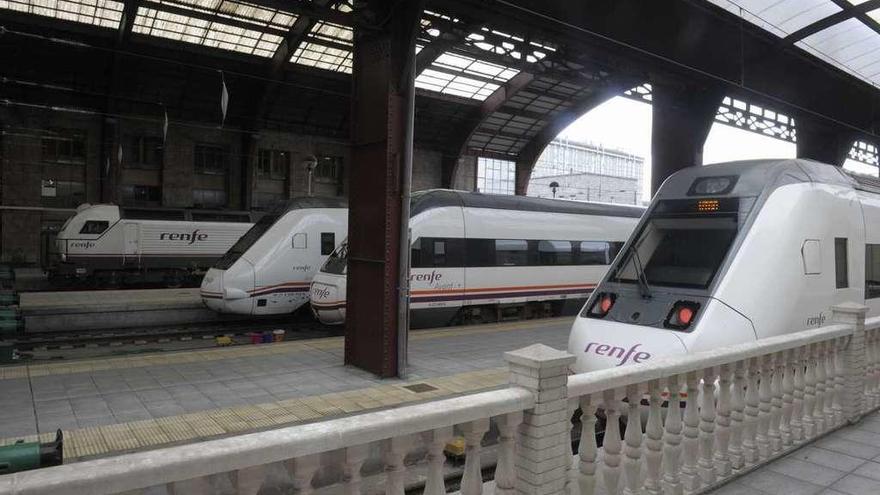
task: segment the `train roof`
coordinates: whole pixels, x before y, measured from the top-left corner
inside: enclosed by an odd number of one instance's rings
[[[313,208],[348,208],[347,202],[344,198],[336,197],[316,197],[301,197],[292,199],[278,206],[276,211],[286,213],[293,210]]]
[[[639,218],[644,213],[645,207],[597,203],[579,202],[574,201],[509,195],[491,194],[453,190],[435,189],[412,193],[411,217],[428,210],[441,207],[462,207],[496,209],[553,213],[558,213]]]
[[[807,159],[765,159],[728,162],[685,168],[671,175],[663,184],[657,194],[658,199],[680,198],[699,195],[693,193],[691,189],[697,179],[708,177],[728,177],[735,180],[732,189],[717,195],[748,196],[760,196],[788,184],[811,182],[857,188],[867,187],[867,178],[851,175],[839,167]],[[880,192],[880,183],[874,179],[876,192]]]

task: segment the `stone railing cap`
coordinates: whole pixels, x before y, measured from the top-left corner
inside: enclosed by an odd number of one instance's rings
[[[836,312],[851,314],[863,314],[867,312],[869,308],[866,306],[861,304],[850,302],[846,302],[832,306],[832,310]]]
[[[575,357],[567,352],[563,351],[541,344],[535,344],[524,348],[504,353],[504,359],[508,362],[528,367],[541,369],[569,365],[575,361]]]

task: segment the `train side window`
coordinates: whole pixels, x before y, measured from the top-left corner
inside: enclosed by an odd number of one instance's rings
[[[611,260],[609,247],[609,243],[602,241],[581,241],[577,265],[608,265]]]
[[[539,266],[569,265],[573,264],[573,256],[572,241],[542,240],[538,242],[538,262]]]
[[[292,237],[292,249],[307,249],[307,233],[295,233]]]
[[[529,243],[525,240],[497,239],[495,243],[496,259],[495,266],[527,266],[529,263]]]
[[[321,255],[328,255],[332,253],[335,248],[335,233],[331,232],[329,233],[323,232],[325,233],[321,233]]]
[[[816,239],[806,239],[803,244],[801,251],[804,270],[804,275],[816,275],[821,274],[821,250],[820,241]]]
[[[871,299],[880,298],[880,244],[866,244],[865,269],[865,299]]]
[[[609,244],[608,263],[609,264],[614,260],[624,246],[624,242],[613,241],[608,243]]]
[[[835,263],[836,285],[836,289],[848,288],[848,238],[835,238]]]
[[[495,265],[495,241],[491,239],[466,239],[466,259],[468,267],[489,267]]]
[[[82,234],[88,234],[95,235],[103,233],[109,226],[109,221],[94,221],[90,220],[85,222],[79,233]]]
[[[433,247],[433,258],[432,263],[434,267],[441,267],[447,265],[447,249],[446,241],[442,239],[435,239],[432,241]]]

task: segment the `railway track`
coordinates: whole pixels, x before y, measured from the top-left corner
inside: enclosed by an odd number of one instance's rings
[[[219,336],[246,337],[254,333],[261,333],[277,329],[285,329],[285,340],[296,340],[337,335],[341,330],[312,321],[298,321],[288,316],[284,318],[261,319],[253,321],[215,322],[209,325],[187,325],[120,329],[85,333],[48,332],[21,334],[11,340],[19,351],[58,350],[92,347],[131,345],[141,345],[149,343],[169,343],[177,341],[189,341],[198,339],[209,340]]]

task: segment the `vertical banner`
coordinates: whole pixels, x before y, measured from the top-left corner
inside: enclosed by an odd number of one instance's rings
[[[228,106],[229,96],[228,90],[225,81],[225,76],[222,70],[220,73],[221,77],[221,93],[220,97],[221,119],[220,127],[222,128],[225,122],[227,111]]]

